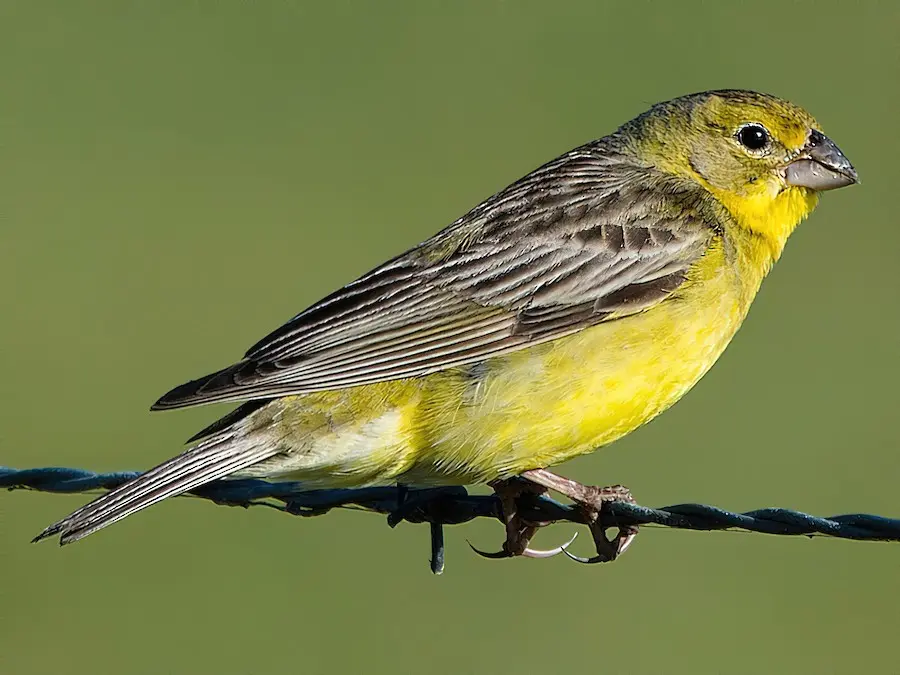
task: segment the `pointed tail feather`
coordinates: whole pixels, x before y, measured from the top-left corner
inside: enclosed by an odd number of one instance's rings
[[[274,455],[278,450],[272,444],[229,435],[209,439],[101,496],[41,532],[33,541],[38,541],[59,533],[61,545],[73,542],[166,498],[180,494],[245,468]]]

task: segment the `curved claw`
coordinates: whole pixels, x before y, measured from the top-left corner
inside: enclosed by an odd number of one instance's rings
[[[631,529],[627,530],[620,530],[619,534],[609,545],[611,551],[611,555],[598,553],[598,555],[587,558],[582,557],[571,554],[564,548],[562,552],[571,559],[582,564],[594,564],[611,561],[615,559],[629,548],[634,541],[637,535],[636,529]]]
[[[620,535],[617,552],[617,556],[622,554],[632,545],[637,535],[637,531],[628,534],[622,537]]]
[[[576,531],[569,540],[563,544],[550,550],[539,550],[527,548],[523,551],[522,555],[526,557],[540,559],[553,557],[563,552],[574,542],[578,535]]]
[[[598,555],[588,558],[577,556],[568,552],[564,548],[563,553],[570,559],[579,563],[586,564],[595,564],[609,561],[605,556]]]
[[[502,550],[494,552],[486,552],[479,549],[475,547],[472,543],[467,540],[467,543],[474,552],[480,556],[485,558],[492,559],[502,559],[512,557],[510,553],[506,550]]]

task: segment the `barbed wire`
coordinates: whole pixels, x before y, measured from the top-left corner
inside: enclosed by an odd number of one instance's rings
[[[249,479],[218,480],[188,493],[224,506],[268,506],[294,515],[320,516],[335,508],[354,508],[385,514],[392,528],[401,522],[429,523],[431,530],[431,570],[439,575],[444,569],[443,526],[464,523],[480,517],[500,518],[500,502],[495,495],[471,495],[461,486],[404,490],[402,500],[398,488],[386,487],[305,491],[300,484]],[[611,502],[603,513],[605,528],[653,524],[672,528],[705,531],[735,529],[775,535],[827,536],[845,539],[900,542],[900,520],[867,514],[846,514],[824,518],[785,508],[765,508],[742,513],[733,512],[709,505],[687,503],[659,508],[651,508],[625,502]],[[112,489],[138,476],[140,472],[96,473],[80,469],[52,467],[20,470],[0,466],[0,488],[33,490],[56,493],[78,493],[101,489]],[[551,523],[565,521],[584,524],[588,521],[583,511],[545,496],[524,494],[517,501],[518,514],[530,522]]]

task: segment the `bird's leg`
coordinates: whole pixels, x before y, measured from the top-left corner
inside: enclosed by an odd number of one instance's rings
[[[564,551],[566,547],[574,541],[574,537],[561,546],[548,550],[538,550],[529,548],[528,544],[539,528],[545,526],[547,522],[529,522],[519,515],[516,501],[522,494],[531,494],[540,496],[548,490],[537,483],[516,478],[512,478],[507,480],[500,480],[489,483],[500,501],[501,507],[500,515],[506,529],[506,539],[500,551],[490,553],[484,552],[472,547],[478,554],[488,558],[504,558],[520,556],[536,558],[545,558],[554,556]]]
[[[571,499],[586,517],[596,546],[597,556],[590,558],[580,558],[563,551],[570,557],[580,562],[595,563],[615,560],[620,555],[629,547],[638,533],[638,527],[634,525],[619,526],[617,535],[611,540],[607,536],[606,532],[611,526],[603,521],[603,513],[608,504],[615,501],[635,502],[629,489],[620,485],[604,487],[587,486],[553,473],[543,468],[523,472],[520,476],[545,489],[551,489]]]

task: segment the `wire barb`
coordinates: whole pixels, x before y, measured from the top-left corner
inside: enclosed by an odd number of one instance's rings
[[[247,507],[264,504],[294,515],[319,516],[334,508],[356,508],[387,515],[392,526],[404,521],[431,524],[431,571],[440,575],[444,568],[443,526],[464,523],[479,517],[499,518],[499,500],[493,495],[471,495],[461,486],[405,490],[401,501],[395,487],[303,491],[301,484],[250,479],[225,479],[208,484],[188,493],[222,505]],[[867,514],[847,514],[823,518],[784,508],[766,508],[743,513],[735,513],[713,506],[697,504],[682,504],[656,509],[618,500],[609,505],[606,527],[654,524],[671,528],[707,531],[733,529],[777,535],[817,535],[856,540],[900,542],[900,520]],[[78,469],[53,467],[21,470],[0,466],[0,488],[32,490],[57,493],[78,493],[99,489],[112,489],[138,476],[139,472],[96,473]],[[517,511],[531,522],[563,522],[584,523],[584,514],[577,509],[544,496],[522,495]]]

